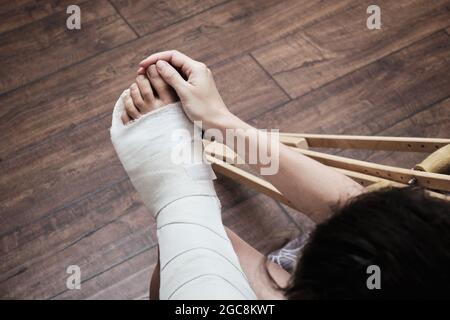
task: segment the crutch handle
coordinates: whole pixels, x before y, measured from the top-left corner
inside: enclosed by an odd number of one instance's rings
[[[431,154],[420,163],[413,168],[416,170],[428,172],[445,174],[450,172],[450,144],[449,144],[437,150]]]

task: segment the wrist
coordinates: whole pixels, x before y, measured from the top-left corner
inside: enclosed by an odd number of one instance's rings
[[[220,130],[225,137],[225,135],[227,130],[245,130],[253,128],[249,124],[242,120],[240,118],[228,111],[224,114],[218,119],[216,128]]]

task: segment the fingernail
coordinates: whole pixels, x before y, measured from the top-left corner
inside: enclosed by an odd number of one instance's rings
[[[166,67],[167,66],[167,62],[166,62],[162,60],[158,60],[156,64],[156,66],[160,69],[162,69]]]

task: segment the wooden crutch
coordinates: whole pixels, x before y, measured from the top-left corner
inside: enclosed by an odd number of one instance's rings
[[[290,147],[294,150],[312,158],[326,165],[331,166],[371,190],[384,186],[402,187],[414,183],[431,189],[450,192],[450,177],[445,174],[450,168],[450,139],[418,138],[329,135],[284,133],[280,133],[280,142]],[[227,147],[217,142],[204,141],[207,158],[212,164],[214,170],[238,182],[265,194],[274,199],[291,207],[293,206],[275,187],[266,181],[249,173],[242,169],[235,166],[238,156]],[[353,149],[367,149],[376,150],[432,152],[426,159],[416,166],[414,170],[382,165],[369,162],[331,155],[325,153],[307,150],[310,147]],[[448,200],[448,196],[428,190],[431,195]]]

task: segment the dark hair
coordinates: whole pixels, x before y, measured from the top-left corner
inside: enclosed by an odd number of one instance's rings
[[[327,221],[317,226],[306,245],[288,286],[284,289],[287,299],[372,299],[449,297],[450,281],[450,202],[430,197],[423,190],[415,188],[389,188],[361,195],[352,200]],[[366,271],[371,264],[380,267],[381,289],[368,290],[367,279],[372,275]]]

